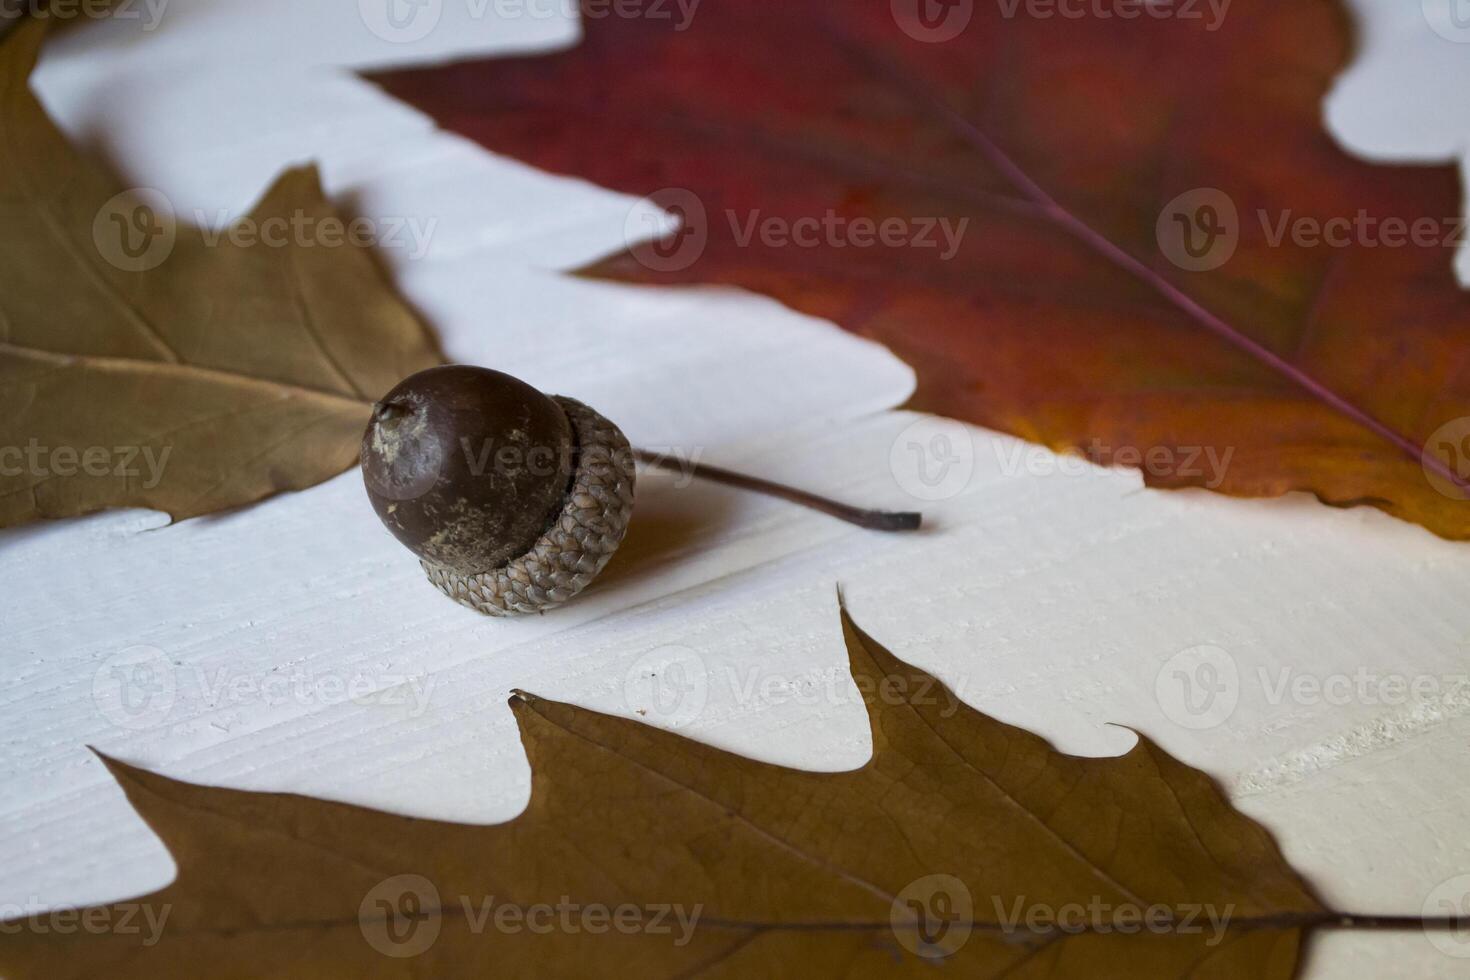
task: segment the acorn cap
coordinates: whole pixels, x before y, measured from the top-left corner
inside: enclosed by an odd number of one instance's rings
[[[542,611],[569,599],[593,580],[619,545],[631,518],[635,470],[629,443],[617,427],[581,402],[544,393],[504,373],[470,366],[446,366],[423,371],[400,383],[376,405],[362,442],[363,474],[369,497],[383,524],[419,558],[431,581],[453,599],[490,615]]]

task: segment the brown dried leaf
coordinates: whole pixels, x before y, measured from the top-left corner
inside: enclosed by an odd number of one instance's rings
[[[26,84],[47,30],[45,21],[18,25],[0,45],[0,296],[0,527],[116,507],[150,507],[182,519],[316,484],[353,465],[371,402],[405,375],[440,362],[433,339],[392,289],[368,250],[360,246],[238,245],[141,207],[151,196],[127,192],[106,168],[75,150],[48,117]],[[315,171],[307,168],[285,172],[255,209],[250,220],[340,220],[323,195]]]
[[[930,977],[939,966],[950,976],[1285,978],[1294,974],[1303,930],[1330,918],[1263,829],[1233,809],[1209,777],[1174,760],[1145,738],[1120,758],[1084,759],[1061,755],[1040,738],[968,708],[931,676],[894,658],[842,613],[853,678],[869,709],[874,757],[858,771],[831,774],[796,771],[734,755],[642,724],[523,694],[511,699],[533,771],[531,800],[520,818],[499,826],[471,827],[411,819],[295,796],[239,792],[184,784],[107,760],[132,804],[169,847],[180,868],[176,883],[141,901],[167,922],[154,946],[145,927],[135,935],[42,932],[47,917],[1,925],[0,970],[6,977],[490,976]],[[586,911],[621,906],[637,929],[594,932]],[[1043,928],[1048,914],[1071,924],[1074,905],[1100,909],[1081,931]],[[655,910],[670,906],[693,926],[687,935],[673,912],[652,929]],[[125,904],[91,911],[97,922],[117,922]]]

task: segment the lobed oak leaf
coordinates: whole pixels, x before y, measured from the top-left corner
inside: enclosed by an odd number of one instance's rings
[[[175,221],[165,198],[145,189],[125,189],[104,166],[75,149],[56,127],[27,86],[49,22],[33,19],[11,30],[0,45],[0,288],[0,527],[118,507],[150,507],[183,519],[314,485],[354,465],[372,402],[405,375],[440,362],[434,340],[389,284],[368,249],[345,238],[306,243],[289,232],[266,239],[265,229],[320,228],[343,220],[325,198],[313,168],[284,172],[246,220],[263,234],[248,239]]]
[[[1342,918],[1322,907],[1264,829],[1232,808],[1214,783],[1144,739],[1120,758],[1087,759],[1062,756],[1041,738],[972,710],[929,674],[900,661],[856,627],[843,610],[842,621],[854,686],[866,704],[874,746],[871,761],[851,773],[807,773],[742,757],[639,723],[520,693],[511,700],[533,771],[530,804],[509,824],[476,827],[405,818],[322,800],[194,786],[104,759],[134,807],[171,850],[180,870],[175,884],[137,901],[72,912],[98,927],[58,936],[53,913],[0,924],[0,973],[15,980],[31,977],[498,976],[924,977],[935,975],[1042,977],[1292,977],[1304,931]],[[140,926],[128,934],[111,927],[126,915]]]
[[[908,1],[831,4],[823,0],[711,0],[684,17],[652,4],[615,9],[587,0],[582,44],[552,55],[488,60],[375,75],[384,89],[497,152],[652,200],[683,219],[679,232],[592,265],[588,274],[647,284],[735,284],[885,343],[918,370],[913,407],[978,423],[1105,463],[1136,466],[1153,487],[1200,486],[1247,498],[1307,490],[1333,506],[1371,505],[1450,538],[1470,538],[1470,301],[1453,278],[1451,246],[1464,241],[1457,177],[1451,167],[1379,166],[1349,157],[1321,127],[1321,100],[1353,48],[1349,18],[1339,0],[1236,0],[1228,4],[1053,4]]]

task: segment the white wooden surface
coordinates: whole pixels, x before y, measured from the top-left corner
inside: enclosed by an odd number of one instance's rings
[[[757,297],[717,291],[650,292],[570,280],[555,274],[620,244],[631,200],[493,157],[389,100],[342,68],[569,44],[576,28],[557,20],[472,18],[476,6],[446,2],[440,28],[413,44],[387,44],[364,28],[354,0],[172,0],[156,32],[117,22],[92,25],[54,45],[35,80],[46,103],[75,137],[100,145],[134,183],[161,188],[180,210],[243,211],[283,164],[318,159],[332,193],[366,215],[437,220],[427,256],[387,252],[402,289],[433,323],[454,358],[489,364],[598,406],[643,444],[697,447],[705,457],[873,505],[926,509],[932,528],[908,538],[870,535],[778,503],[656,475],[643,482],[634,534],[604,581],[567,610],[530,621],[490,621],[444,601],[370,514],[356,474],[248,509],[168,527],[157,513],[114,513],[0,534],[0,909],[118,900],[165,885],[174,867],[84,746],[89,745],[193,782],[312,794],[411,814],[472,822],[510,820],[525,803],[530,776],[505,699],[512,686],[658,724],[760,758],[823,771],[860,766],[869,751],[863,711],[846,679],[833,590],[842,581],[857,620],[901,656],[937,673],[979,709],[1041,732],[1072,753],[1103,755],[1126,749],[1134,727],[1221,779],[1244,810],[1266,823],[1327,900],[1354,911],[1417,914],[1439,883],[1470,871],[1469,699],[1450,688],[1401,704],[1273,699],[1259,671],[1328,677],[1360,670],[1450,682],[1470,669],[1470,551],[1369,511],[1336,512],[1299,498],[1264,503],[1144,490],[1132,473],[1062,466],[1047,453],[992,433],[887,410],[906,399],[912,374],[882,350]],[[1447,159],[1468,144],[1470,48],[1435,35],[1413,0],[1356,0],[1368,29],[1362,57],[1328,100],[1330,127],[1354,151],[1386,158]],[[1462,976],[1470,963],[1409,935],[1328,936],[1313,947],[1311,977]],[[1236,709],[1213,728],[1185,728],[1157,685],[1201,644],[1226,650],[1238,678]],[[143,647],[168,661],[173,691],[152,716],[119,715],[105,671]],[[953,497],[920,502],[912,448],[941,431],[961,450]],[[671,660],[685,668],[683,700],[652,700],[648,677]],[[353,703],[330,685],[359,683],[385,694]]]

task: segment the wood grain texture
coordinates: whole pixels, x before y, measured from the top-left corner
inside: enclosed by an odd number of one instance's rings
[[[201,0],[146,40],[89,28],[51,49],[35,83],[46,105],[76,139],[91,135],[132,179],[161,187],[183,207],[244,209],[292,161],[320,158],[328,191],[372,215],[439,218],[433,249],[421,260],[384,250],[400,289],[431,321],[456,359],[491,365],[599,406],[642,444],[703,447],[703,458],[869,504],[925,509],[935,533],[883,542],[789,508],[652,474],[640,483],[639,520],[606,579],[573,606],[532,623],[490,623],[443,600],[367,510],[356,474],[234,514],[160,529],[158,514],[110,513],[0,535],[5,675],[0,688],[0,904],[61,906],[121,900],[167,886],[175,865],[84,744],[180,780],[341,800],[428,819],[497,824],[515,818],[530,796],[530,771],[505,694],[514,687],[669,728],[745,756],[813,771],[859,768],[872,750],[863,712],[824,693],[846,666],[829,616],[833,582],[842,580],[859,621],[982,710],[1082,755],[1119,754],[1132,744],[1119,722],[1146,732],[1172,755],[1213,774],[1335,905],[1412,914],[1437,882],[1470,869],[1464,822],[1470,787],[1445,775],[1470,767],[1470,720],[1454,701],[1334,706],[1267,700],[1257,671],[1327,676],[1359,670],[1445,678],[1461,672],[1470,646],[1470,567],[1460,549],[1367,510],[1333,511],[1296,499],[1258,503],[1142,491],[1136,474],[1070,467],[1040,448],[967,427],[975,466],[961,493],[937,502],[908,496],[889,465],[915,416],[885,412],[909,393],[910,372],[875,345],[745,293],[617,289],[554,274],[622,246],[629,200],[491,156],[345,74],[309,70],[314,65],[370,66],[565,46],[574,32],[561,21],[470,19],[463,5],[445,4],[442,27],[419,45],[379,43],[339,8],[287,0]],[[1376,120],[1421,118],[1445,107],[1465,50],[1424,30],[1417,4],[1362,0],[1383,24],[1333,107],[1343,125],[1354,115],[1357,151],[1419,157],[1438,148],[1397,143]],[[1234,713],[1215,730],[1186,730],[1164,717],[1154,696],[1156,674],[1176,652],[1203,642],[1228,648],[1248,684]],[[1313,942],[1307,975],[1315,980],[1404,975],[1459,980],[1464,966],[1419,935],[1330,935]],[[178,665],[174,709],[153,728],[121,729],[98,712],[93,678],[116,652],[152,644]],[[698,717],[669,717],[624,690],[624,677],[670,644],[694,650],[710,664],[708,701]],[[281,676],[401,685],[394,704],[251,694],[248,683]],[[1442,132],[1443,147],[1465,146],[1463,132]]]

